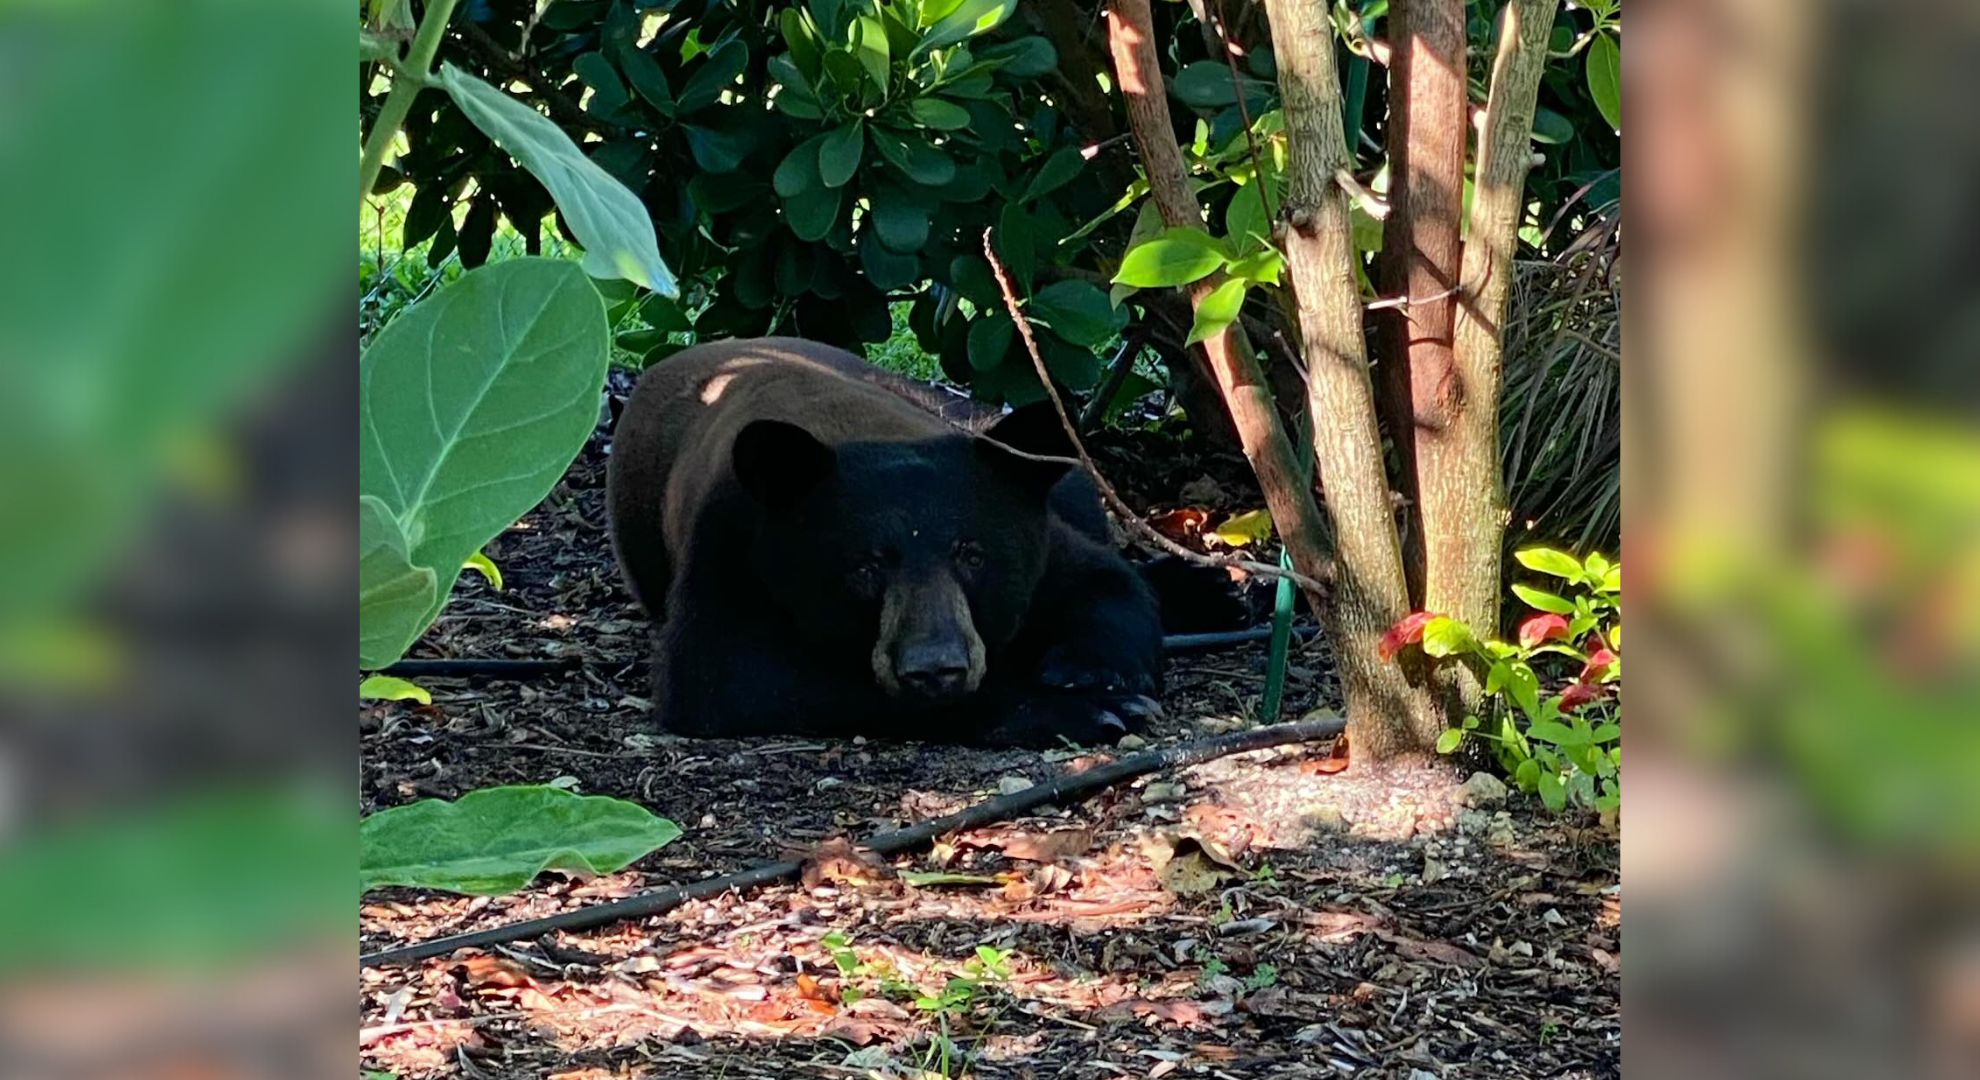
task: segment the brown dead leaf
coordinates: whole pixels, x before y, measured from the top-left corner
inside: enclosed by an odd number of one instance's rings
[[[806,856],[800,874],[802,885],[808,890],[826,883],[851,885],[856,888],[895,884],[896,874],[883,858],[869,850],[855,847],[851,841],[841,836],[818,843]]]
[[[1255,1015],[1287,1017],[1312,1015],[1318,1010],[1296,1003],[1289,991],[1277,985],[1261,989],[1246,996],[1238,1003],[1241,1010]]]
[[[1164,887],[1177,895],[1195,895],[1211,891],[1230,876],[1230,872],[1215,862],[1200,847],[1174,856],[1158,871],[1158,877]]]
[[[1081,828],[1070,828],[1043,832],[1019,832],[1003,838],[996,844],[1010,858],[1040,863],[1054,863],[1085,852],[1091,845],[1093,837],[1092,830]]]
[[[1379,987],[1372,983],[1364,981],[1357,984],[1352,990],[1350,996],[1357,1001],[1368,1001],[1380,993]]]
[[[1374,929],[1375,935],[1395,947],[1397,953],[1406,959],[1452,965],[1469,969],[1485,967],[1484,960],[1463,948],[1447,942],[1428,939],[1411,938],[1390,930]]]
[[[1184,998],[1152,999],[1135,997],[1122,1000],[1098,1009],[1093,1015],[1101,1020],[1114,1021],[1150,1016],[1182,1026],[1192,1026],[1202,1023],[1206,1012],[1200,1003]]]
[[[488,989],[492,988],[511,989],[534,986],[534,981],[526,967],[515,961],[502,957],[479,955],[466,958],[459,966],[465,977],[468,987],[475,989]]]
[[[1589,952],[1591,957],[1606,973],[1615,974],[1620,971],[1620,960],[1607,950],[1597,947],[1590,947]]]
[[[1350,765],[1348,738],[1345,732],[1335,738],[1327,754],[1323,756],[1309,758],[1300,764],[1300,771],[1309,774],[1329,775],[1343,771]]]
[[[1152,528],[1173,540],[1184,541],[1197,536],[1210,517],[1208,510],[1197,507],[1181,507],[1149,518],[1148,523]]]

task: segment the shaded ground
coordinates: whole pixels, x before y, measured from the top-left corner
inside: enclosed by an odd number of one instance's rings
[[[361,707],[361,810],[498,783],[559,781],[640,801],[684,825],[686,837],[621,873],[582,883],[548,875],[522,894],[490,900],[384,889],[361,905],[364,949],[531,917],[810,850],[819,853],[809,880],[692,905],[641,923],[361,975],[362,1063],[407,1077],[1030,1077],[1620,1076],[1620,894],[1615,837],[1456,790],[1438,767],[1340,771],[1324,747],[1259,752],[1116,789],[1078,806],[946,839],[929,853],[879,864],[829,843],[923,819],[1069,767],[1069,755],[888,744],[675,740],[645,728],[644,624],[619,587],[603,535],[603,444],[596,439],[556,492],[488,550],[508,578],[504,593],[468,580],[414,656],[584,658],[586,669],[533,683],[426,680],[435,704]],[[1237,726],[1260,692],[1262,648],[1182,656],[1171,662],[1169,712],[1146,739],[1177,742]],[[1245,509],[1241,462],[1183,457],[1167,446],[1114,445],[1097,450],[1118,485],[1137,503]],[[1336,700],[1323,646],[1295,657],[1287,716]],[[939,870],[975,880],[914,886],[900,875]]]

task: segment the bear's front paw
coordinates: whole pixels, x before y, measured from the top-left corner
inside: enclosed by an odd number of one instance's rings
[[[1149,720],[1163,715],[1161,706],[1153,698],[1137,693],[1054,693],[1025,698],[1015,702],[1001,722],[986,734],[986,743],[1050,748],[1068,742],[1084,745],[1110,745],[1124,735],[1144,727]]]
[[[1092,657],[1065,646],[1055,646],[1044,654],[1039,663],[1035,677],[1038,685],[1058,692],[1146,695],[1157,691],[1158,687],[1153,671],[1142,665]]]

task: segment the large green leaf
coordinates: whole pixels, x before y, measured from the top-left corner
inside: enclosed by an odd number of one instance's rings
[[[867,15],[858,17],[853,24],[854,51],[857,58],[874,85],[884,98],[889,87],[890,63],[889,44],[884,24],[874,16]]]
[[[730,40],[707,53],[702,64],[687,81],[677,99],[677,113],[685,116],[715,103],[722,91],[730,87],[747,66],[749,50],[741,40]]]
[[[1040,198],[1056,190],[1076,177],[1084,167],[1085,158],[1078,147],[1064,147],[1049,157],[1022,194],[1022,201],[1029,202]]]
[[[1581,562],[1568,553],[1544,547],[1534,547],[1515,551],[1515,559],[1526,568],[1572,581],[1580,580],[1584,571]]]
[[[956,167],[953,159],[942,150],[917,140],[904,140],[888,132],[876,128],[871,134],[873,142],[883,158],[915,183],[929,187],[939,187],[949,183],[956,176]]]
[[[1621,87],[1621,50],[1614,38],[1606,33],[1597,33],[1586,48],[1586,75],[1591,96],[1604,118],[1615,131],[1620,131],[1622,120],[1620,99]]]
[[[898,188],[878,187],[871,194],[871,218],[878,237],[889,248],[898,252],[917,252],[927,241],[930,227],[928,206]]]
[[[991,311],[971,322],[968,337],[968,356],[971,366],[980,372],[993,370],[1003,362],[1010,349],[1015,333],[1014,325],[1008,316],[1001,311]]]
[[[663,70],[656,59],[647,53],[637,49],[625,49],[620,54],[620,64],[633,89],[662,115],[670,118],[676,114],[676,103]]]
[[[428,613],[436,608],[437,574],[430,566],[415,566],[411,561],[410,546],[394,515],[379,498],[361,495],[359,502],[359,667],[371,671],[394,662],[425,627]]]
[[[554,121],[502,91],[450,65],[443,65],[438,81],[475,125],[534,175],[550,193],[585,252],[584,270],[600,278],[622,277],[655,292],[671,296],[679,291],[673,276],[661,259],[651,218],[639,198],[584,155]]]
[[[1238,99],[1238,91],[1241,86],[1249,99],[1255,99],[1270,92],[1269,84],[1250,78],[1234,79],[1228,65],[1215,61],[1200,61],[1184,66],[1170,83],[1172,93],[1190,106],[1208,109],[1234,105]]]
[[[1154,237],[1136,245],[1127,252],[1114,279],[1116,283],[1145,287],[1176,286],[1194,282],[1222,268],[1230,259],[1223,244],[1200,229],[1187,226],[1168,228]]]
[[[838,218],[843,190],[818,186],[782,199],[787,224],[796,236],[808,242],[815,242],[824,238]]]
[[[1030,312],[1044,321],[1057,335],[1074,344],[1091,347],[1101,345],[1122,329],[1126,321],[1126,313],[1111,304],[1102,290],[1087,281],[1069,280],[1053,283],[1040,290],[1031,301]]]
[[[916,121],[930,128],[941,130],[957,130],[969,127],[972,122],[971,114],[964,107],[938,97],[920,97],[910,104],[909,111]]]
[[[1195,310],[1192,328],[1185,343],[1192,345],[1217,335],[1237,319],[1241,311],[1249,281],[1242,277],[1233,277],[1221,283],[1207,295]]]
[[[824,186],[820,173],[820,150],[827,136],[819,135],[805,141],[789,152],[773,174],[773,188],[778,195],[787,199],[808,191]]]
[[[1016,0],[964,0],[932,25],[918,49],[925,50],[946,46],[993,29],[1002,24],[1016,8]]]
[[[1058,57],[1055,49],[1047,38],[1035,35],[1019,38],[1012,41],[975,50],[978,61],[1001,62],[1001,70],[1004,74],[1021,79],[1037,78],[1051,73],[1058,68]]]
[[[469,556],[546,496],[597,424],[600,395],[609,354],[609,331],[600,295],[574,264],[557,260],[524,258],[479,268],[401,316],[382,330],[359,360],[359,493],[375,501],[369,512],[396,522],[411,566],[432,570],[435,594],[420,625],[431,621]],[[374,522],[375,553],[389,553],[394,540]]]
[[[359,825],[358,879],[360,893],[384,885],[403,885],[479,895],[498,895],[519,889],[544,870],[555,869],[594,874],[613,872],[682,835],[679,826],[633,803],[604,796],[582,796],[548,785],[514,785],[477,790],[453,802],[429,799],[373,813]]]
[[[856,172],[863,154],[864,138],[863,126],[855,121],[823,136],[818,147],[818,174],[825,186],[835,188],[845,186]]]

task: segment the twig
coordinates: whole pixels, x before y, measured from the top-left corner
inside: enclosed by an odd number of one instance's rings
[[[1051,378],[1030,328],[1020,308],[1008,274],[992,244],[992,229],[986,228],[983,235],[983,250],[1001,290],[1007,310],[1018,331],[1040,380],[1082,465],[1109,506],[1134,535],[1164,551],[1201,566],[1220,568],[1238,568],[1262,577],[1291,579],[1315,596],[1325,596],[1327,591],[1322,583],[1296,571],[1252,560],[1199,553],[1173,541],[1150,526],[1124,502],[1091,458],[1078,434],[1077,428]]]
[[[1327,717],[1227,734],[1176,746],[1146,751],[1086,771],[1069,772],[1024,791],[979,802],[964,810],[869,838],[860,846],[885,857],[920,847],[947,833],[1003,821],[1046,805],[1071,800],[1157,770],[1189,766],[1233,754],[1338,736],[1346,725],[1340,717]],[[802,860],[784,860],[726,876],[658,890],[548,917],[425,941],[359,957],[361,967],[410,962],[445,955],[462,948],[481,948],[564,931],[582,930],[664,913],[688,901],[776,882],[800,874]]]
[[[1336,170],[1334,174],[1334,181],[1372,217],[1379,221],[1386,220],[1390,211],[1390,205],[1363,184],[1344,167]]]

